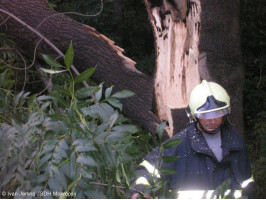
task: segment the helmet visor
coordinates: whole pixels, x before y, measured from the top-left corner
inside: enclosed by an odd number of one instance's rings
[[[230,111],[229,105],[227,105],[227,103],[220,101],[214,98],[214,96],[208,96],[205,103],[200,107],[199,107],[195,113],[195,117],[202,119],[212,119],[216,118],[221,117],[229,113]]]
[[[221,117],[226,115],[230,113],[230,107],[226,107],[228,108],[225,108],[218,110],[207,112],[197,112],[195,113],[195,117],[201,119],[213,119]]]

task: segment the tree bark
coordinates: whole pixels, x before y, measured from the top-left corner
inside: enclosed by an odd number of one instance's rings
[[[231,120],[239,132],[243,133],[242,98],[243,82],[244,76],[241,62],[239,24],[239,1],[223,1],[218,0],[214,1],[200,0],[165,0],[159,1],[145,0],[149,18],[154,32],[156,55],[156,66],[154,87],[156,102],[157,114],[161,120],[167,120],[169,124],[170,133],[174,133],[183,128],[184,124],[188,123],[185,110],[188,105],[189,96],[191,91],[194,86],[200,83],[202,79],[219,83],[227,90],[231,98],[232,108]]]
[[[78,23],[66,16],[62,15],[51,16],[57,13],[47,8],[43,0],[1,0],[0,8],[11,12],[32,27],[37,28],[41,33],[55,44],[61,51],[65,52],[71,40],[75,50],[74,66],[81,72],[91,67],[97,66],[93,79],[99,83],[104,82],[105,87],[115,86],[115,91],[127,89],[137,93],[133,97],[122,100],[124,114],[133,119],[139,124],[154,133],[161,120],[167,120],[169,124],[168,132],[169,136],[181,129],[188,123],[185,111],[188,101],[191,89],[203,79],[219,83],[230,93],[232,105],[232,120],[237,130],[243,133],[242,102],[243,81],[244,77],[241,61],[238,12],[239,14],[239,0],[216,0],[212,1],[202,0],[144,0],[147,8],[149,18],[154,31],[156,54],[156,68],[154,77],[150,77],[137,70],[134,66],[135,62],[123,55],[123,50],[117,46],[110,40],[91,27]],[[35,46],[40,39],[26,28],[22,26],[12,19],[8,19],[0,28],[1,31],[7,34],[15,40],[19,46],[29,53],[32,53]],[[57,56],[47,44],[42,43],[37,52]],[[153,95],[156,101],[156,111],[151,112]],[[6,14],[1,14],[3,22],[7,18]]]

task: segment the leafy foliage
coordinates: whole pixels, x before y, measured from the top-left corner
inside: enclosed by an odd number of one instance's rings
[[[134,170],[139,158],[147,152],[136,146],[140,144],[147,150],[151,148],[138,127],[133,124],[121,114],[122,106],[118,98],[126,98],[135,94],[126,90],[112,94],[112,87],[103,90],[103,84],[86,88],[80,87],[80,83],[92,74],[95,68],[90,69],[74,78],[69,69],[72,64],[74,54],[70,45],[65,57],[66,66],[64,67],[53,60],[48,56],[44,56],[45,62],[50,65],[51,69],[43,69],[44,72],[63,77],[61,85],[57,82],[53,86],[54,92],[49,95],[36,96],[24,91],[16,93],[10,89],[13,83],[9,82],[1,85],[0,92],[1,115],[0,144],[0,190],[10,192],[14,197],[21,198],[20,194],[27,194],[23,197],[58,198],[105,198],[109,197],[118,198],[127,198],[130,190],[130,182],[134,174]],[[9,76],[6,69],[1,75],[2,80],[8,80]]]

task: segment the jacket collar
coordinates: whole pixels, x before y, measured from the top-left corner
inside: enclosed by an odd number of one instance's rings
[[[241,139],[237,134],[232,128],[225,128],[221,127],[222,146],[223,150],[223,157],[225,157],[230,151],[241,150],[243,147],[243,143]],[[212,157],[216,158],[214,154],[210,148],[209,147],[204,137],[202,132],[197,128],[196,123],[193,123],[191,129],[192,127],[192,131],[189,132],[189,137],[191,146],[194,151],[200,153],[208,155]]]

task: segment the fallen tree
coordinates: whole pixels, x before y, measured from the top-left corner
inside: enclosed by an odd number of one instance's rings
[[[59,49],[65,52],[71,40],[75,49],[75,56],[74,65],[80,73],[91,67],[97,66],[93,79],[98,83],[104,82],[105,87],[115,86],[114,92],[124,89],[133,91],[136,95],[123,100],[123,113],[154,134],[160,121],[165,120],[169,121],[168,136],[184,127],[188,122],[185,111],[191,89],[203,79],[218,82],[226,88],[232,98],[232,119],[238,130],[242,133],[242,96],[243,74],[239,42],[238,11],[239,3],[233,0],[229,2],[221,1],[208,2],[204,0],[178,1],[165,0],[161,2],[145,0],[148,16],[154,31],[156,55],[155,77],[150,77],[137,70],[134,66],[135,62],[122,54],[123,50],[112,41],[91,27],[79,23],[64,15],[58,13],[48,8],[44,0],[26,0],[22,2],[17,0],[1,0],[0,9],[9,13],[1,12],[2,20],[0,30],[14,39],[18,45],[24,49],[27,53],[32,55],[37,44],[42,38],[27,27],[8,15],[12,14],[50,41]],[[44,40],[38,45],[37,54],[44,53],[57,57],[58,53]],[[153,97],[155,101],[156,108],[152,111]]]

